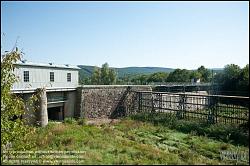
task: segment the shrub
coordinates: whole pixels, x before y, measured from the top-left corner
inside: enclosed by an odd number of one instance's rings
[[[86,123],[86,119],[84,118],[80,118],[77,120],[77,124],[80,125],[85,125]]]
[[[77,124],[77,122],[74,118],[70,117],[69,118],[65,118],[64,121],[64,123],[69,124]]]
[[[1,56],[1,149],[6,150],[12,150],[10,149],[19,150],[24,150],[32,146],[31,143],[24,144],[24,142],[30,133],[32,134],[35,130],[31,127],[26,124],[25,118],[21,118],[25,113],[25,101],[16,95],[10,92],[12,85],[18,80],[13,72],[15,68],[14,63],[21,59],[22,54],[16,47],[16,49],[2,55]],[[35,98],[33,97],[27,104],[34,102]],[[2,162],[2,157],[1,160]]]
[[[230,142],[237,145],[249,145],[248,140],[249,142],[249,132],[245,130],[247,129],[246,124],[243,125],[239,127],[240,126],[229,124],[209,124],[205,122],[192,120],[178,120],[177,118],[169,116],[164,115],[160,113],[158,114],[142,113],[144,114],[139,114],[133,115],[129,118],[136,120],[143,121],[147,121],[152,123],[156,125],[160,125],[165,126],[171,129],[177,130],[186,133],[190,133],[195,132],[197,135],[201,135],[211,137],[218,140],[221,140],[226,142]]]

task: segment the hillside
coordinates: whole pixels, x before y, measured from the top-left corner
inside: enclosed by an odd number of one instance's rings
[[[171,68],[155,67],[126,67],[122,68],[114,68],[118,74],[118,77],[122,77],[126,75],[144,74],[151,74],[157,72],[171,72],[175,70],[176,69]],[[92,75],[94,68],[94,66],[83,65],[79,65],[77,66],[81,68],[80,73],[81,76],[85,76],[90,77]],[[223,69],[221,68],[216,68],[214,69],[209,69],[211,70],[215,70],[213,71],[217,73],[223,71]]]
[[[124,68],[114,68],[118,74],[118,77],[122,77],[126,75],[145,74],[151,74],[157,72],[170,72],[175,70],[171,68],[155,67],[126,67]],[[94,66],[80,65],[77,66],[81,68],[80,73],[81,74],[85,76],[91,76],[92,73],[94,69]]]

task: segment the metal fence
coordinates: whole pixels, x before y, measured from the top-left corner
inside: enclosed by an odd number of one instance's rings
[[[230,96],[214,95],[202,95],[194,93],[189,92],[185,93],[179,93],[159,92],[137,91],[135,94],[133,109],[137,111],[132,113],[161,113],[167,116],[174,116],[180,119],[196,120],[200,120],[205,121],[209,123],[225,123],[240,124],[248,122],[249,116],[249,97]]]

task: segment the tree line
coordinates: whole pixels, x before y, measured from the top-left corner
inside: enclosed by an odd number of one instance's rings
[[[117,73],[115,70],[109,67],[108,63],[104,63],[101,68],[95,67],[94,71],[91,76],[92,77],[88,77],[80,76],[80,83],[83,84],[102,85],[123,84],[127,84],[144,85],[152,83],[156,83],[177,82],[190,82],[192,78],[196,80],[199,79],[203,82],[209,82],[211,79],[211,71],[207,69],[203,66],[199,67],[198,69],[194,71],[190,71],[185,69],[177,69],[172,72],[168,73],[169,72],[158,72],[150,74],[144,74],[128,75],[118,78]]]
[[[230,95],[242,95],[249,96],[249,64],[242,68],[239,66],[235,64],[229,64],[225,66],[223,72],[216,74],[214,78],[214,82],[220,84],[220,91],[223,93],[221,94]]]
[[[191,79],[198,80],[203,83],[215,83],[220,85],[220,91],[224,94],[233,94],[237,92],[249,96],[249,64],[242,68],[235,64],[230,64],[226,65],[222,71],[213,72],[212,70],[205,68],[202,64],[197,70],[193,70],[181,69],[178,68],[171,72],[158,72],[150,74],[127,75],[118,78],[117,72],[113,69],[109,67],[108,63],[104,63],[101,68],[95,67],[94,71],[90,77],[84,77],[80,78],[80,84],[95,85],[108,85],[121,84],[144,85],[157,83],[162,84],[170,82],[181,82],[187,83],[191,82]]]

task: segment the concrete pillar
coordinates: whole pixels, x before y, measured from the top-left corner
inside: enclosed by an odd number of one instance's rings
[[[46,88],[39,88],[37,89],[38,99],[38,121],[39,125],[43,127],[47,125],[48,123],[48,116],[47,105],[47,101]]]

